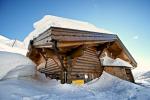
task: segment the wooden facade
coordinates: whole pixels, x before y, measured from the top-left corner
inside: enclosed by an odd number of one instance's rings
[[[41,34],[30,42],[29,51],[27,55],[30,58],[36,63],[38,67],[37,68],[40,72],[45,73],[47,77],[56,78],[54,79],[59,79],[64,83],[70,83],[74,80],[82,79],[86,81],[85,82],[101,76],[102,72],[105,71],[122,79],[134,82],[134,79],[132,75],[131,68],[129,68],[125,66],[113,66],[115,67],[109,66],[102,66],[100,59],[104,52],[108,53],[110,57],[114,58],[120,58],[130,63],[133,67],[133,68],[137,66],[137,64],[133,57],[130,54],[121,41],[118,37],[118,36],[113,34],[101,33],[85,31],[69,29],[55,27],[51,27],[51,28]]]

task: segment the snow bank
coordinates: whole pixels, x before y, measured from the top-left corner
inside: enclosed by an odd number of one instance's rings
[[[22,55],[13,53],[5,52],[0,51],[0,80],[6,78],[10,78],[14,77],[27,76],[36,74],[34,73],[35,71],[35,65],[31,60],[26,57]]]
[[[40,20],[36,22],[35,22],[33,26],[34,26],[35,30],[34,30],[24,39],[24,43],[26,47],[27,48],[29,44],[30,40],[31,40],[36,37],[40,34],[48,29],[53,26],[54,27],[58,27],[65,28],[74,29],[81,30],[92,31],[96,32],[109,33],[113,34],[112,32],[102,29],[98,28],[92,24],[88,23],[89,22],[85,22],[69,19],[60,17],[49,15],[44,16],[41,20]]]
[[[132,65],[125,61],[119,58],[113,59],[111,57],[107,56],[107,53],[106,56],[101,58],[100,59],[103,66],[121,66],[132,67]]]
[[[104,72],[101,77],[94,80],[80,87],[69,84],[60,84],[60,82],[56,80],[48,80],[44,81],[38,80],[28,77],[20,79],[12,79],[1,81],[0,82],[0,100],[84,100],[82,99],[89,100],[149,100],[150,98],[150,94],[149,96],[150,89],[131,83],[127,81],[122,80],[109,74],[105,72]]]
[[[87,86],[91,92],[92,91],[95,95],[96,96],[95,98],[107,100],[148,100],[150,99],[150,95],[146,92],[150,91],[150,89],[145,87],[140,86],[136,84],[123,80],[122,80],[117,77],[111,75],[105,72],[104,71],[101,77],[94,80],[92,81],[94,82],[87,83]]]

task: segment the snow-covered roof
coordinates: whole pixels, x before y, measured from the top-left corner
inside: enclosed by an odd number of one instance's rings
[[[94,25],[87,22],[86,22],[75,20],[70,19],[66,18],[59,17],[50,15],[47,15],[45,16],[40,20],[36,22],[33,24],[34,28],[34,30],[24,39],[24,43],[26,46],[27,48],[30,41],[31,40],[36,37],[40,34],[47,30],[51,27],[58,27],[63,28],[74,29],[88,31],[96,32],[107,33],[113,34],[113,32],[108,31],[97,27]]]

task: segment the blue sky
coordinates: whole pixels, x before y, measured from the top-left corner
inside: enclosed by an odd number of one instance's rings
[[[90,22],[98,27],[107,29],[118,34],[121,39],[125,45],[139,64],[139,65],[148,66],[150,67],[150,33],[150,0],[0,0],[0,34],[12,39],[16,38],[17,39],[21,41],[33,30],[33,23],[38,20],[42,18],[45,15],[53,15],[58,16]]]

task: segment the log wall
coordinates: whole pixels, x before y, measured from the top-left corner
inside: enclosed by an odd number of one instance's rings
[[[104,71],[106,71],[106,72],[119,78],[125,80],[132,82],[134,82],[134,79],[132,74],[131,69],[124,66],[106,66],[104,67]]]

